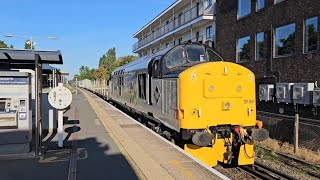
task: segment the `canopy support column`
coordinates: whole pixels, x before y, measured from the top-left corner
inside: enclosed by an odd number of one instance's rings
[[[36,145],[35,150],[35,154],[36,156],[41,155],[40,153],[40,149],[42,146],[42,141],[41,137],[42,131],[42,119],[41,121],[42,116],[41,107],[42,87],[42,83],[41,79],[42,75],[42,65],[40,62],[40,58],[39,54],[35,54],[35,102],[36,100],[35,109],[35,141]]]

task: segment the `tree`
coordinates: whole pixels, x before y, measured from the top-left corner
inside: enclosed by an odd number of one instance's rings
[[[93,76],[95,80],[105,80],[109,78],[108,74],[107,73],[106,68],[103,66],[101,66],[93,72]]]
[[[26,40],[25,43],[25,49],[31,49],[31,41],[30,40]]]
[[[138,57],[137,56],[129,55],[127,56],[123,56],[119,58],[118,58],[117,62],[118,60],[118,66],[116,67],[124,65],[138,59]]]
[[[88,79],[92,80],[94,79],[93,74],[94,69],[91,69],[87,66],[81,66],[79,70],[79,73],[78,80]]]
[[[110,78],[112,71],[113,71],[118,67],[126,64],[138,59],[138,57],[131,55],[119,57],[117,60],[116,55],[116,50],[115,48],[111,48],[104,54],[100,57],[99,62],[99,67],[96,69],[91,69],[90,71],[89,67],[85,66],[81,66],[79,70],[79,73],[78,80],[88,79],[93,80],[93,79],[98,80],[107,80]]]
[[[109,67],[112,63],[116,61],[116,48],[112,47],[114,48],[110,48],[107,52],[107,53],[102,56],[99,61],[99,67],[101,66],[105,66],[108,70],[108,65]]]
[[[14,49],[14,46],[12,45],[11,44],[9,48],[11,49]]]
[[[0,40],[0,48],[8,48],[7,44],[3,41]]]

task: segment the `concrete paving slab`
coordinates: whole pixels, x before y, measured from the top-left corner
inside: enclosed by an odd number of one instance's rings
[[[71,146],[72,142],[76,140],[77,147],[75,153],[77,179],[96,179],[145,179],[143,175],[137,167],[133,167],[122,154],[118,147],[113,140],[105,128],[92,108],[88,103],[83,95],[80,94],[74,97],[71,108],[63,115],[67,117],[64,122],[64,136],[65,140],[64,142],[65,148],[57,148],[57,137],[56,133],[48,134],[44,144],[46,148],[44,153],[41,157],[25,156],[12,156],[15,158],[0,158],[0,180],[18,180],[22,179],[31,180],[40,179],[51,180],[58,180],[68,179],[70,172],[70,163]]]

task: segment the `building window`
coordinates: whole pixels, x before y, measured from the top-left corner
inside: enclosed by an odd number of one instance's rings
[[[169,46],[169,43],[166,43],[166,48],[170,47]]]
[[[250,60],[250,36],[246,36],[246,37],[241,38],[237,40],[237,62],[245,62]]]
[[[295,52],[295,23],[279,27],[275,29],[275,41],[274,43],[275,47],[275,51],[274,55],[276,56],[280,56],[287,55],[291,54]]]
[[[213,33],[212,32],[212,26],[210,26],[206,28],[206,37],[207,39],[212,38]]]
[[[255,51],[256,60],[260,60],[263,59],[264,55],[263,53],[264,45],[264,32],[259,32],[261,33],[257,33],[256,36],[256,53]]]
[[[274,0],[274,4],[280,3],[281,2],[285,0]]]
[[[305,20],[304,35],[304,50],[305,52],[317,50],[317,46],[318,32],[318,17],[312,17],[314,18],[307,19]]]
[[[256,3],[256,11],[258,11],[264,8],[265,6],[265,1],[263,0],[257,0]]]
[[[247,15],[251,13],[251,0],[238,0],[238,19]]]
[[[182,42],[182,38],[179,38],[178,41],[179,46]]]

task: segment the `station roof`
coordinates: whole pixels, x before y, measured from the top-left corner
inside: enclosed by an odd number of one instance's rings
[[[45,70],[53,70],[58,69],[54,67],[47,64],[43,64],[42,69]]]
[[[34,64],[35,62],[35,55],[39,55],[40,59],[40,63],[45,64],[63,64],[63,59],[60,51],[52,51],[34,50],[30,50],[8,49],[4,49],[0,48],[0,64]]]

